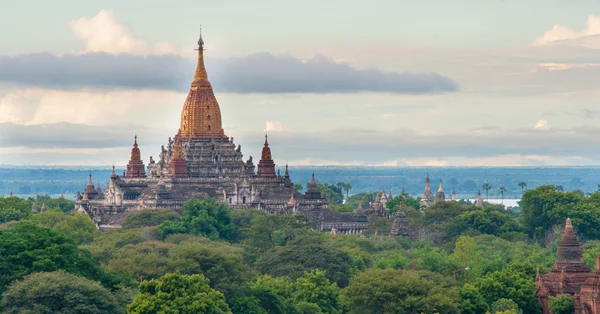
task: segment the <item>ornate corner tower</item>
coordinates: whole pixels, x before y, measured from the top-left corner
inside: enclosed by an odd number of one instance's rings
[[[145,177],[145,168],[144,164],[141,159],[141,153],[137,143],[137,134],[134,138],[134,142],[133,147],[131,151],[130,159],[127,165],[126,178],[134,178]]]
[[[265,134],[265,139],[264,146],[262,152],[261,159],[258,164],[258,176],[264,178],[275,178],[276,176],[275,169],[275,165],[272,159],[271,151],[268,142],[268,138]]]
[[[195,137],[218,138],[226,138],[222,125],[220,108],[215,96],[205,68],[203,54],[204,49],[203,47],[204,43],[201,34],[198,43],[198,60],[193,82],[192,83],[182,111],[179,131],[177,137]]]

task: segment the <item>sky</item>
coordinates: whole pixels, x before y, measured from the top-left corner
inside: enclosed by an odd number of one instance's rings
[[[268,133],[275,163],[283,165],[462,166],[511,166],[600,165],[600,79],[600,2],[589,0],[508,0],[400,1],[306,0],[301,2],[266,0],[242,1],[161,1],[157,0],[101,1],[1,1],[0,37],[0,164],[39,165],[126,165],[135,133],[146,163],[178,130],[181,111],[195,68],[195,44],[202,24],[207,70],[221,108],[225,133],[241,146],[245,156],[260,156],[264,132]]]

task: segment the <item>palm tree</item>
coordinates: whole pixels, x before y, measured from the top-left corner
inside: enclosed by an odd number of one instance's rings
[[[502,201],[502,205],[503,203],[503,196],[506,191],[507,191],[505,187],[503,186],[502,185],[499,189],[499,192],[501,193]]]
[[[488,193],[491,188],[492,188],[490,184],[486,182],[482,185],[482,189],[486,191],[486,201],[488,201]]]
[[[524,189],[527,185],[528,184],[524,181],[522,181],[518,183],[518,185],[522,190],[522,194],[524,193]]]
[[[346,192],[346,199],[348,199],[349,191],[350,190],[352,189],[352,185],[349,183],[344,183],[343,188]]]

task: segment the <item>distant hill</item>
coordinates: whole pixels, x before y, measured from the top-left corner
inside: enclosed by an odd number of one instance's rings
[[[600,182],[600,168],[594,167],[438,167],[432,168],[410,167],[403,168],[389,167],[357,167],[325,166],[305,167],[290,167],[290,173],[293,181],[304,185],[309,181],[313,170],[318,183],[334,184],[341,181],[350,183],[353,187],[349,194],[386,190],[398,194],[404,186],[406,192],[412,195],[419,195],[423,191],[425,176],[429,173],[434,193],[437,189],[441,178],[444,183],[444,189],[448,197],[454,187],[459,198],[473,198],[483,183],[487,182],[493,187],[489,192],[490,198],[500,198],[498,188],[503,185],[507,190],[504,198],[520,198],[521,190],[517,183],[525,180],[528,189],[547,184],[562,185],[564,190],[581,190],[587,193],[596,191]],[[49,167],[43,166],[11,166],[5,165],[0,168],[0,195],[8,195],[12,190],[14,194],[23,196],[39,194],[63,195],[72,199],[77,191],[82,191],[87,182],[88,174],[91,170],[95,185],[98,181],[104,189],[112,171],[104,167],[64,166]],[[124,168],[116,168],[117,174],[122,174]]]

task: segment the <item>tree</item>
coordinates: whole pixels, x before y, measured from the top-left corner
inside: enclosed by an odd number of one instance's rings
[[[486,192],[486,201],[489,200],[488,195],[489,190],[492,188],[490,184],[486,182],[482,185],[482,189]]]
[[[313,271],[306,272],[302,277],[298,278],[294,284],[294,288],[293,297],[296,304],[303,303],[308,303],[316,305],[319,310],[323,313],[329,313],[333,314],[342,313],[339,309],[339,296],[340,290],[336,283],[331,283],[326,277],[324,271],[316,270],[311,270]]]
[[[303,185],[296,183],[294,183],[293,186],[294,190],[299,191],[297,192],[302,192],[304,189]]]
[[[522,314],[522,312],[519,308],[518,306],[513,300],[501,298],[494,302],[491,307],[491,313],[497,313],[501,312],[501,313],[505,312],[510,311],[515,314]]]
[[[534,294],[535,286],[534,278],[535,276],[535,271],[532,265],[525,265],[517,263],[513,263],[501,271],[497,271],[477,279],[474,285],[480,292],[488,304],[492,304],[496,301],[503,298],[510,299],[514,301],[524,313],[531,313],[533,314],[540,313],[539,304]]]
[[[164,238],[171,234],[182,233],[187,233],[207,236],[212,239],[229,239],[233,231],[233,225],[230,212],[226,204],[222,203],[217,203],[214,198],[206,197],[202,200],[193,199],[186,201],[183,207],[184,215],[179,222],[167,221],[162,223],[159,228],[160,234]]]
[[[478,232],[499,236],[505,233],[512,232],[517,232],[521,230],[519,224],[508,214],[489,208],[477,211],[471,211],[463,213],[448,222],[446,229],[451,237],[452,236],[458,235],[470,229],[480,231]]]
[[[503,204],[504,193],[507,191],[505,187],[503,186],[502,185],[499,189],[500,194],[501,192],[502,204]]]
[[[20,281],[14,281],[3,294],[1,305],[4,313],[103,313],[110,314],[124,312],[124,305],[117,304],[116,299],[109,290],[103,287],[97,282],[59,270],[54,272],[43,272],[30,274]]]
[[[518,183],[518,185],[522,190],[522,195],[524,192],[524,190],[527,185],[528,184],[524,181],[522,181]]]
[[[141,211],[131,213],[125,218],[121,224],[122,228],[125,229],[137,228],[151,226],[156,226],[166,221],[175,221],[179,220],[180,216],[178,213],[170,209],[146,209]]]
[[[462,314],[473,314],[486,313],[489,309],[488,305],[481,295],[481,293],[474,286],[470,284],[465,284],[460,291],[461,302],[460,309]]]
[[[353,189],[352,188],[352,185],[349,183],[342,182],[338,182],[337,184],[336,182],[336,186],[340,189],[346,192],[346,199],[348,199],[349,195],[349,190]]]
[[[562,294],[555,297],[549,297],[549,308],[553,314],[570,314],[574,313],[575,309],[574,302],[569,294]]]
[[[398,313],[459,313],[459,297],[457,289],[445,278],[441,275],[425,271],[409,271],[389,269],[369,269],[353,278],[349,286],[343,292],[345,304],[350,314],[370,314],[381,313],[385,314]]]
[[[256,263],[260,271],[264,273],[268,273],[274,276],[287,276],[293,279],[303,276],[306,271],[317,269],[326,271],[326,277],[340,286],[345,287],[348,283],[350,276],[350,269],[352,260],[348,253],[334,248],[323,240],[320,235],[308,235],[291,240],[286,246],[276,248],[263,254],[257,259]]]
[[[107,286],[112,286],[111,277],[107,276],[91,258],[89,252],[79,249],[73,240],[53,230],[40,227],[30,222],[20,222],[5,230],[0,230],[0,274],[0,291],[4,291],[11,282],[33,272],[49,272],[61,269],[67,272],[83,276],[89,279],[101,281]]]
[[[87,214],[77,212],[72,215],[65,215],[64,213],[56,211],[47,211],[33,216],[31,220],[43,227],[50,228],[63,234],[72,239],[78,244],[89,243],[93,241],[94,237],[94,233],[96,230],[96,225]]]
[[[157,280],[143,281],[139,286],[139,292],[131,304],[127,306],[127,313],[135,314],[148,313],[208,313],[221,314],[232,313],[229,307],[225,300],[224,294],[209,287],[208,281],[202,274],[190,275],[182,275],[178,273],[171,273],[164,276]]]

